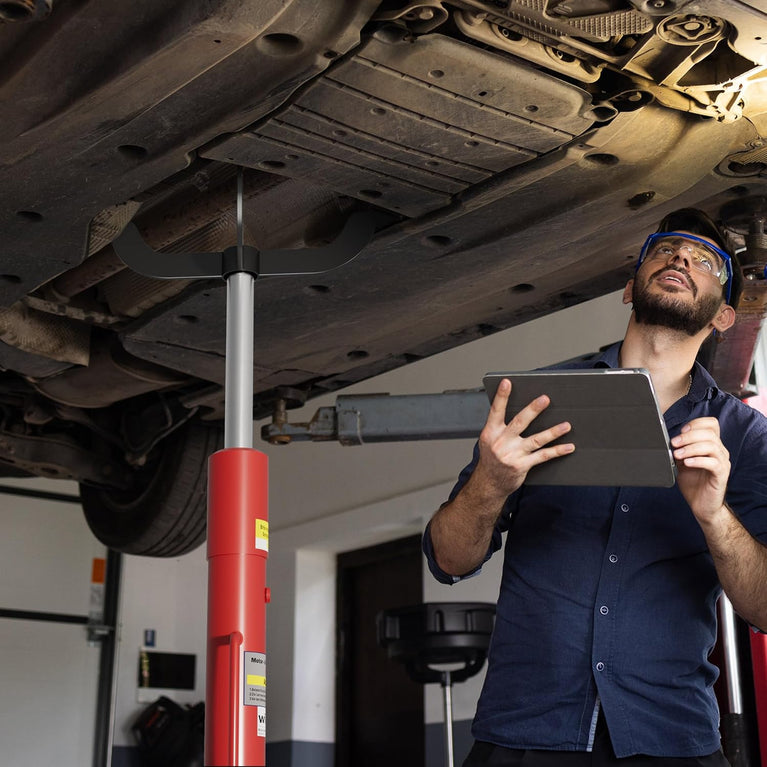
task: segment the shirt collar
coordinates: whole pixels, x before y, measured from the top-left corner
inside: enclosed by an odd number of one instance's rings
[[[688,393],[688,398],[695,402],[711,399],[716,395],[719,389],[714,379],[706,369],[700,363],[696,362],[693,367],[691,387]]]
[[[718,390],[716,382],[705,368],[700,363],[695,362],[692,372],[692,382],[687,396],[693,403],[713,398]],[[613,344],[606,348],[590,362],[592,368],[618,368],[620,350],[622,346],[622,341]]]
[[[594,358],[591,362],[591,367],[596,368],[619,368],[619,355],[622,344],[622,340],[613,344],[602,350],[601,354]]]

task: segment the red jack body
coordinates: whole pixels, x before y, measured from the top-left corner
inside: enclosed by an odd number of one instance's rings
[[[269,598],[266,586],[266,565],[268,553],[268,460],[266,455],[251,448],[227,448],[210,456],[208,471],[208,625],[206,702],[205,761],[206,767],[262,767],[265,763],[266,693],[266,658],[265,605]]]

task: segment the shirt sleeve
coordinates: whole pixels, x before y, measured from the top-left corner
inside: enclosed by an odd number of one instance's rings
[[[501,548],[502,542],[502,534],[508,527],[508,509],[510,505],[511,497],[507,501],[493,531],[490,545],[482,563],[468,573],[456,576],[444,572],[437,564],[430,530],[431,521],[427,526],[423,536],[422,547],[430,571],[438,582],[450,585],[478,574],[481,570],[484,563],[488,561],[493,554]],[[450,494],[446,503],[450,502],[456,497],[471,475],[477,463],[479,455],[478,444],[475,444],[472,461],[460,472],[458,479]]]

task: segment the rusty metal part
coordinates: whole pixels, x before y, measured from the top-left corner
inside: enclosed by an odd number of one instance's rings
[[[40,355],[53,360],[87,366],[89,359],[90,329],[86,325],[61,317],[53,317],[34,310],[20,302],[8,308],[0,308],[0,338],[3,342],[20,350]]]
[[[58,403],[85,408],[102,408],[127,398],[180,385],[187,380],[186,376],[133,357],[126,352],[115,342],[110,347],[98,346],[92,354],[90,364],[87,368],[73,368],[59,375],[34,384],[37,391]]]
[[[129,277],[123,275],[110,284],[109,280],[128,269],[109,245],[134,217],[141,206],[140,202],[131,201],[101,211],[90,223],[88,241],[88,257],[79,265],[58,276],[48,286],[56,298],[66,301],[101,283],[105,283],[111,310],[117,315],[113,321],[119,320],[119,315],[134,317],[168,298],[168,286],[144,282],[139,285]],[[150,212],[142,217],[140,229],[143,237],[154,249],[169,253],[193,250],[209,251],[222,249],[230,244],[234,235],[235,182],[233,178],[226,178],[210,191],[203,183],[199,195],[178,205],[171,211],[163,210],[162,214]],[[251,173],[246,176],[244,194],[246,199],[254,198],[270,186],[282,182],[264,174]],[[101,320],[98,324],[110,324]],[[172,293],[179,292],[183,285]]]
[[[192,249],[207,250],[216,250],[230,245],[236,234],[235,205],[237,197],[236,178],[233,167],[229,176],[212,188],[186,199],[169,210],[148,211],[138,222],[142,236],[153,249],[165,252],[181,252]],[[283,181],[263,173],[251,172],[243,176],[243,200],[247,201],[260,195],[271,187],[280,185]]]
[[[110,243],[134,217],[141,206],[140,202],[130,200],[122,204],[112,206],[101,211],[90,221],[88,233],[87,255],[92,256]]]
[[[270,444],[289,444],[291,441],[291,436],[280,433],[288,423],[286,403],[285,399],[278,399],[275,403],[272,419],[272,426],[277,433],[269,437]]]
[[[173,283],[142,277],[131,272],[117,256],[111,246],[103,247],[121,232],[139,206],[117,206],[103,212],[90,229],[90,249],[100,244],[103,248],[81,264],[56,278],[51,284],[54,295],[65,302],[97,285],[101,286],[102,294],[111,314],[104,312],[102,317],[93,316],[88,319],[100,325],[113,324],[127,317],[135,318],[182,292],[189,283],[180,280]],[[234,179],[226,179],[215,188],[158,215],[150,212],[141,219],[140,231],[145,240],[156,250],[166,253],[224,250],[234,239],[236,189]],[[244,197],[248,200],[262,194],[271,186],[282,185],[282,180],[252,171],[245,178]],[[48,307],[57,313],[71,313]]]
[[[117,256],[112,247],[108,247],[87,259],[81,264],[57,277],[50,285],[53,289],[54,295],[63,300],[67,300],[121,271],[125,269],[125,265]]]
[[[178,295],[190,284],[190,280],[160,280],[144,277],[126,269],[108,280],[102,286],[102,292],[111,312],[120,317],[140,317],[144,312]]]
[[[125,464],[113,460],[107,455],[102,455],[81,447],[65,435],[38,436],[14,433],[4,430],[0,432],[0,462],[8,464],[37,476],[93,483],[124,489],[130,486],[130,471]]]
[[[66,303],[59,300],[50,300],[36,296],[25,296],[20,303],[40,313],[65,317],[78,322],[103,327],[109,327],[120,323],[124,318],[103,311],[103,307],[97,305],[93,302]]]
[[[287,445],[294,441],[303,441],[309,439],[313,441],[330,441],[338,439],[338,419],[335,407],[323,407],[316,411],[310,422],[306,423],[290,423],[285,416],[285,421],[273,419],[272,423],[262,426],[261,433],[261,438],[273,445]]]
[[[744,289],[737,309],[736,324],[720,338],[710,371],[721,388],[741,398],[754,394],[750,383],[750,379],[756,347],[761,327],[767,312],[767,276],[765,272],[767,261],[767,235],[764,230],[767,219],[767,199],[759,196],[751,196],[730,204],[722,209],[721,218],[728,228],[744,236],[746,248],[739,255],[744,277]]]
[[[750,235],[755,238],[751,245],[747,245],[749,253],[754,246],[758,246],[763,235],[763,229],[759,228],[759,221],[767,221],[767,197],[756,195],[750,195],[746,197],[740,197],[736,200],[722,207],[720,216],[726,228],[742,236]],[[757,162],[759,152],[763,160],[767,161],[767,148],[757,148],[748,162]],[[743,155],[734,155],[729,159],[739,158]]]

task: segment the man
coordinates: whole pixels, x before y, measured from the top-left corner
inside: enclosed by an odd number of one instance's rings
[[[722,390],[695,360],[703,340],[733,325],[743,279],[721,232],[703,212],[685,208],[669,215],[645,244],[633,279],[625,287],[624,302],[634,304],[624,340],[582,367],[641,367],[649,370],[667,426],[679,476],[673,488],[525,486],[526,474],[534,466],[577,450],[577,443],[551,443],[569,431],[567,422],[536,434],[534,419],[550,404],[544,392],[505,425],[504,416],[511,385],[507,380],[499,387],[469,466],[463,470],[448,502],[437,511],[424,534],[424,547],[433,575],[446,584],[475,573],[501,545],[501,534],[507,532],[501,588],[487,674],[472,730],[476,742],[464,765],[527,765],[572,767],[590,765],[727,765],[719,743],[717,706],[712,687],[718,671],[707,659],[716,637],[715,603],[722,586],[740,615],[756,627],[767,630],[767,476],[767,419]]]

